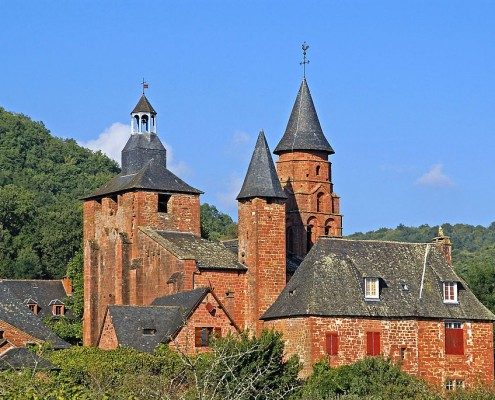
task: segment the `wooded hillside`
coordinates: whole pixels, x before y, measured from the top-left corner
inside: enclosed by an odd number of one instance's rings
[[[26,116],[8,112],[0,107],[0,277],[11,278],[56,278],[64,275],[67,263],[81,246],[82,238],[82,210],[80,198],[103,183],[119,171],[118,165],[100,152],[95,152],[81,147],[72,139],[54,138],[41,122],[35,122]]]

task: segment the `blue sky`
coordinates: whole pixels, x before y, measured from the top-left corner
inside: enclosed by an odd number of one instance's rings
[[[158,113],[158,134],[170,149],[169,167],[189,183],[206,192],[201,199],[236,217],[235,197],[243,179],[258,131],[263,127],[272,150],[282,136],[302,77],[300,43],[309,42],[307,77],[324,132],[337,153],[331,157],[335,190],[341,197],[345,234],[404,224],[409,225],[451,223],[490,224],[495,218],[495,170],[494,166],[495,134],[495,2],[489,1],[173,1],[1,1],[2,29],[0,33],[0,107],[42,120],[55,136],[72,138],[92,148],[100,148],[115,157],[128,135],[129,113],[139,98],[142,77],[151,84],[147,94]]]

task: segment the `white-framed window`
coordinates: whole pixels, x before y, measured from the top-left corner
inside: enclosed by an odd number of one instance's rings
[[[379,299],[379,278],[365,278],[365,299]]]
[[[449,379],[445,381],[445,390],[450,391],[452,391],[458,389],[463,389],[464,387],[464,380],[460,379]]]
[[[457,303],[458,301],[458,291],[457,282],[443,282],[443,289],[444,303]]]

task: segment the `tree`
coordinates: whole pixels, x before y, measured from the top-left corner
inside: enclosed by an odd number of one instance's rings
[[[237,237],[237,224],[233,222],[231,217],[217,210],[216,206],[206,203],[201,205],[201,236],[204,238],[217,241],[220,240],[232,239]]]

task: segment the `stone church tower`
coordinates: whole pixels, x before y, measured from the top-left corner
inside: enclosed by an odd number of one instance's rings
[[[342,236],[342,217],[339,206],[339,198],[333,190],[331,164],[328,158],[334,151],[327,140],[322,130],[305,77],[300,86],[284,135],[273,152],[280,157],[277,162],[277,173],[281,183],[288,197],[286,208],[286,232],[287,254],[300,260],[306,255],[318,237],[323,235],[338,237]]]
[[[131,114],[131,135],[122,152],[122,172],[106,184],[84,199],[83,217],[84,229],[83,235],[84,255],[84,306],[83,341],[85,345],[96,345],[107,306],[123,304],[137,305],[148,304],[160,295],[167,294],[166,285],[152,266],[150,260],[154,252],[144,247],[139,234],[139,227],[146,227],[159,230],[187,232],[200,236],[200,207],[199,196],[201,192],[185,183],[166,168],[166,151],[156,133],[156,113],[144,93]]]
[[[238,203],[238,225],[239,261],[247,266],[246,301],[246,322],[248,327],[257,331],[261,331],[262,323],[259,318],[277,298],[285,286],[286,280],[285,223],[285,202],[287,197],[280,184],[265,136],[262,130],[259,135],[241,191],[237,197]]]

